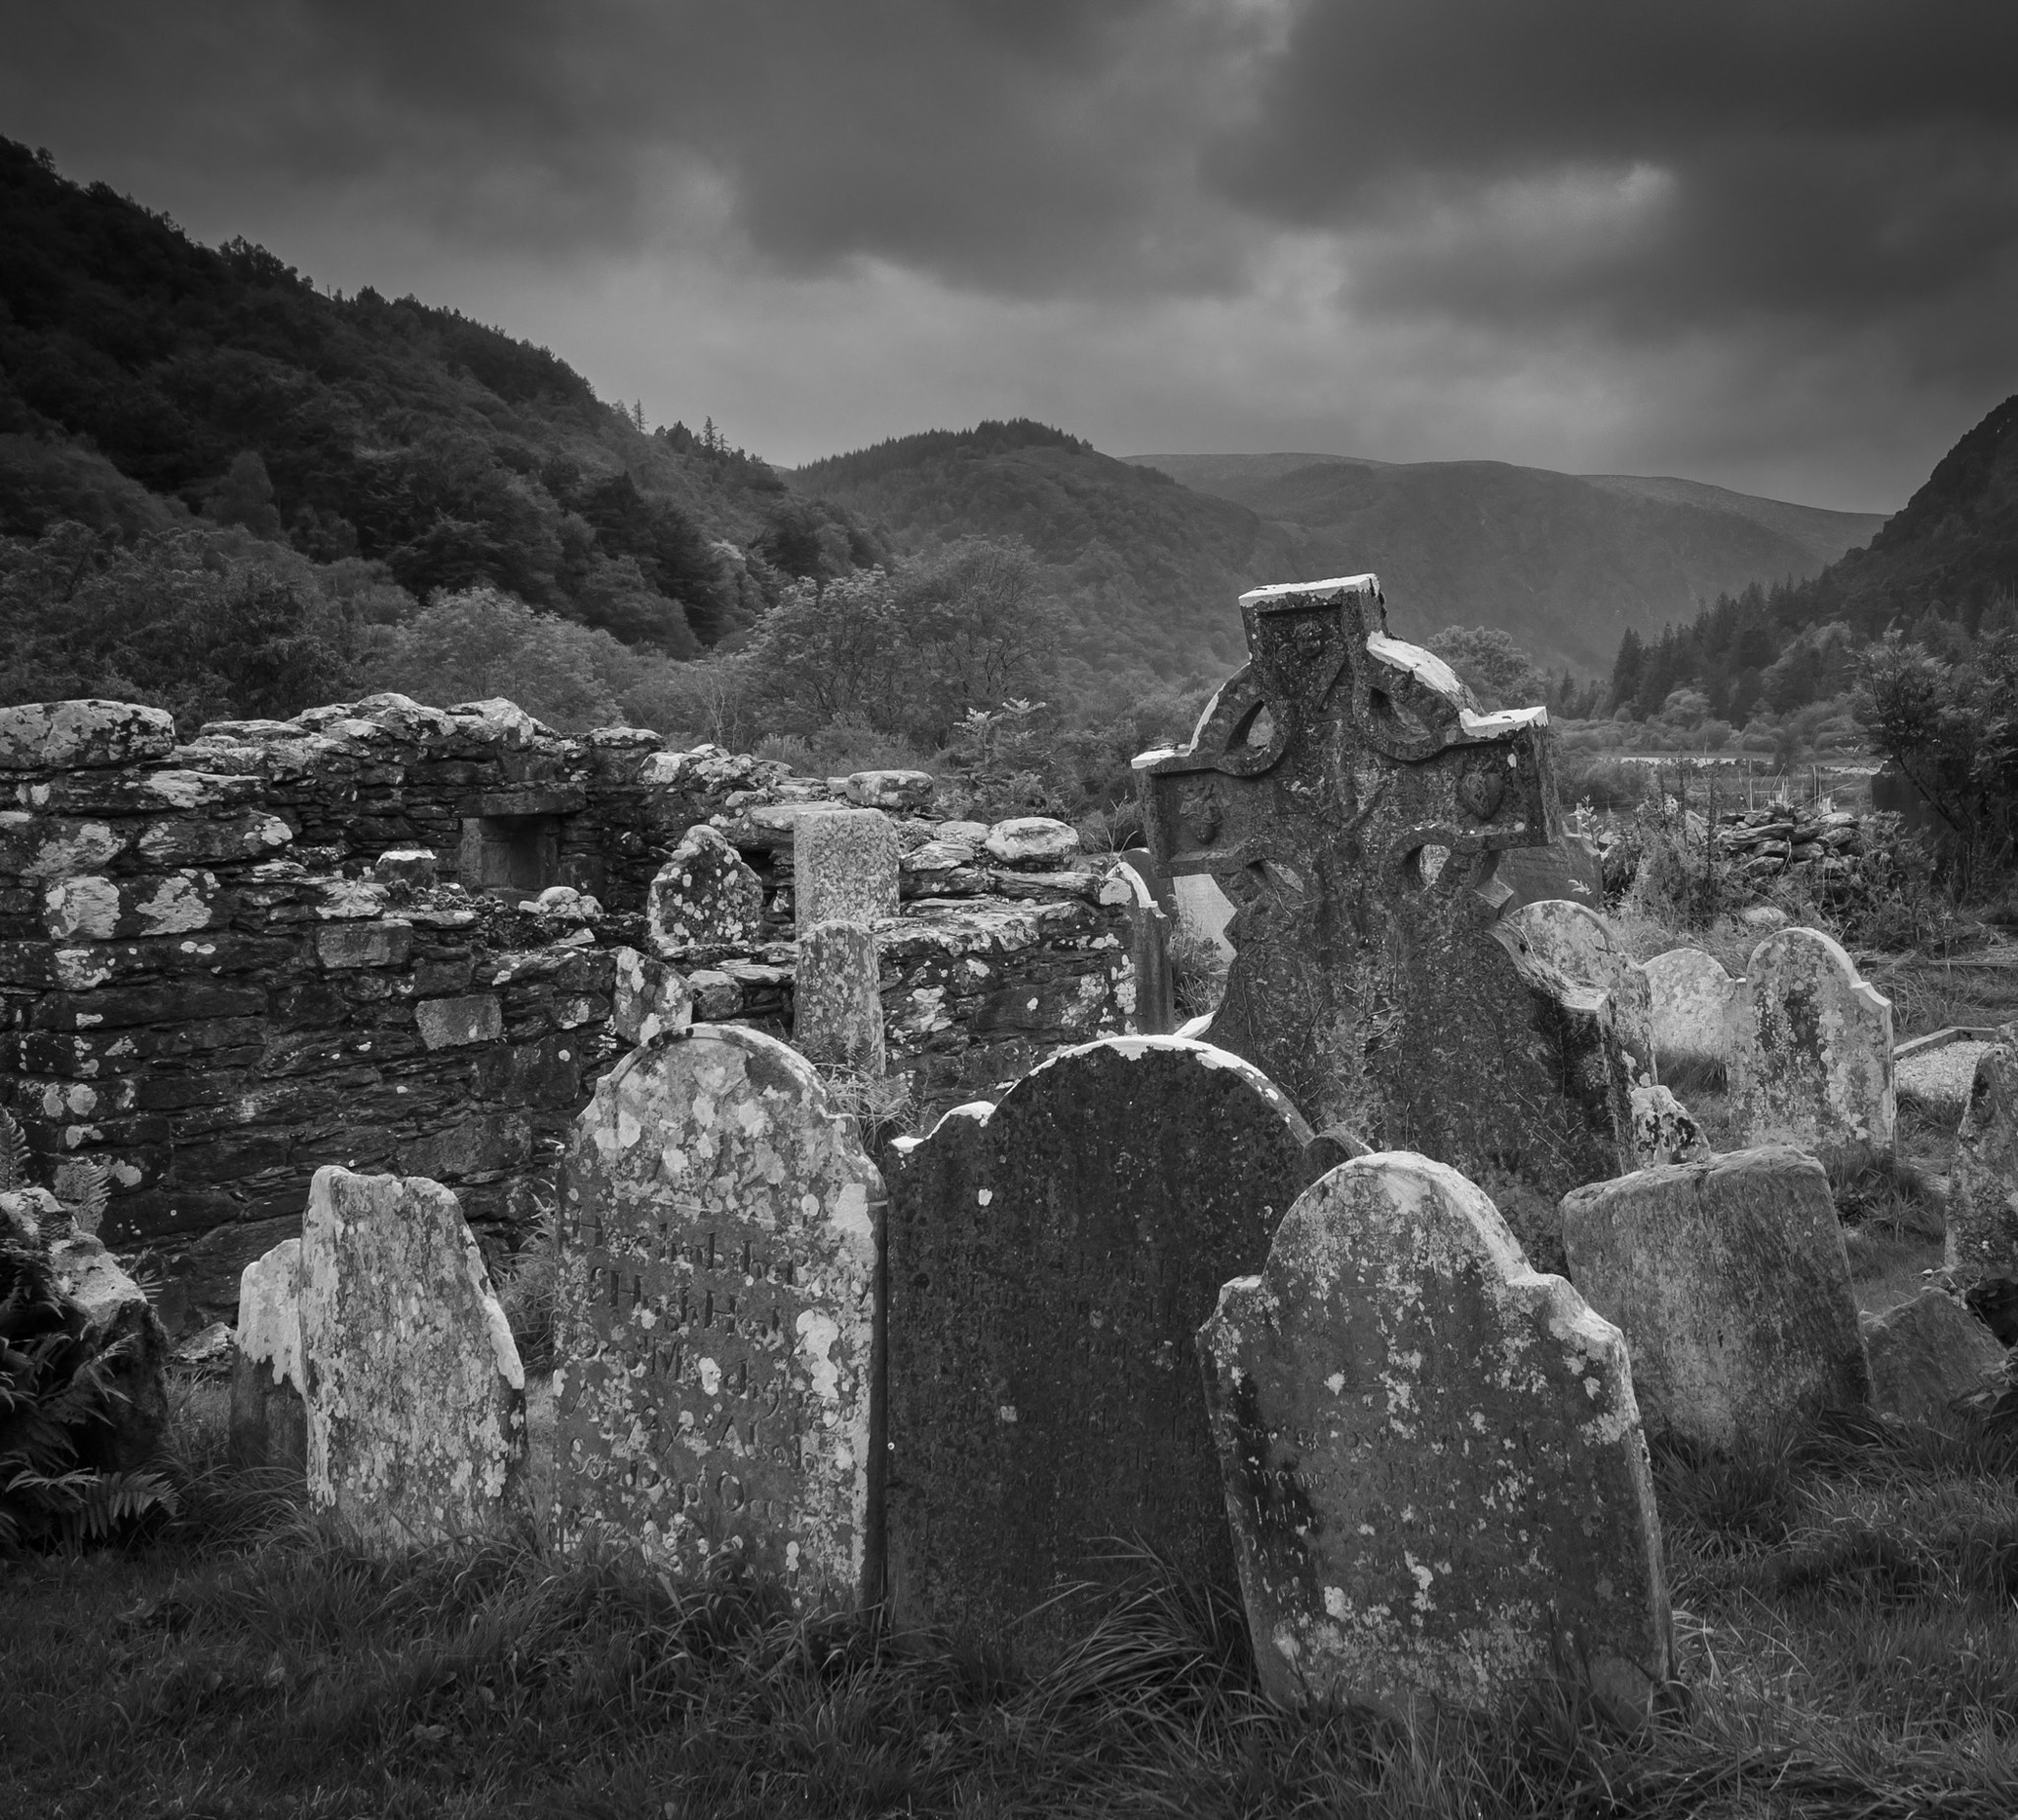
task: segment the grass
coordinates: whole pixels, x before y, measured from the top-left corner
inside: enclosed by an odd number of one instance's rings
[[[894,1637],[868,1617],[794,1619],[771,1588],[728,1575],[677,1585],[618,1559],[554,1556],[534,1532],[378,1561],[359,1553],[301,1510],[298,1486],[222,1467],[215,1392],[189,1398],[178,1425],[185,1515],[126,1548],[10,1562],[0,1583],[0,1813],[63,1820],[533,1816],[609,1820],[740,1820],[744,1816],[1367,1816],[1371,1820],[1539,1820],[1561,1816],[1999,1817],[2018,1810],[2018,1449],[1975,1431],[1948,1436],[1862,1420],[1739,1460],[1656,1458],[1682,1677],[1665,1711],[1637,1732],[1622,1732],[1546,1686],[1521,1711],[1398,1725],[1353,1710],[1296,1717],[1256,1697],[1239,1610],[1141,1559],[1134,1583],[1107,1598],[1081,1650],[1038,1678],[927,1637]]]

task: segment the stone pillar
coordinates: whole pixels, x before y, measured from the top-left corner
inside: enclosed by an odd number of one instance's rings
[[[866,808],[825,810],[798,818],[794,825],[794,905],[797,929],[803,934],[822,922],[842,921],[866,924],[899,914],[899,844],[894,827],[881,811]]]
[[[874,934],[865,922],[833,919],[802,927],[798,943],[798,963],[794,980],[793,1045],[816,1063],[842,1067],[854,1074],[880,1078],[887,1068],[878,950]]]

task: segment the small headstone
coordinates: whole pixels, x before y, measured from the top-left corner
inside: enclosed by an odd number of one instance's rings
[[[1562,1203],[1563,1231],[1571,1277],[1592,1309],[1626,1334],[1642,1416],[1649,1434],[1670,1433],[1701,1448],[1727,1452],[1746,1440],[1766,1440],[1811,1421],[1825,1408],[1866,1404],[1869,1384],[1844,1238],[1825,1172],[1813,1156],[1782,1146],[1715,1156],[1705,1162],[1647,1170],[1574,1190]]]
[[[1658,1063],[1664,1067],[1687,1065],[1724,1067],[1729,1050],[1733,1008],[1739,984],[1715,958],[1697,949],[1679,948],[1660,954],[1644,964],[1651,998],[1652,1042]]]
[[[699,823],[687,831],[648,888],[645,912],[647,940],[660,958],[674,959],[693,949],[752,946],[760,937],[764,904],[763,882],[718,830]]]
[[[1308,1127],[1251,1063],[1174,1036],[1109,1039],[1063,1052],[1015,1083],[997,1105],[955,1108],[924,1139],[899,1140],[887,1230],[889,1461],[886,1520],[890,1611],[901,1626],[938,1625],[1042,1658],[1064,1646],[1075,1620],[1066,1603],[1030,1616],[1068,1584],[1113,1578],[1113,1537],[1140,1539],[1182,1572],[1233,1586],[1235,1570],[1191,1337],[1227,1276],[1258,1266],[1274,1227],[1301,1187]]]
[[[865,923],[831,919],[801,930],[793,988],[793,1045],[810,1060],[879,1079],[886,1071],[885,1022],[880,991],[880,965],[875,934]]]
[[[685,1035],[694,1022],[693,991],[684,976],[663,962],[628,947],[620,947],[613,952],[614,967],[612,1028],[621,1041],[633,1046],[647,1046]]]
[[[2006,1352],[1989,1330],[1963,1304],[1931,1285],[1906,1302],[1879,1314],[1861,1316],[1861,1327],[1871,1374],[1874,1407],[1910,1422],[1938,1427],[1954,1427],[1956,1400],[1981,1386],[1987,1376],[2002,1366]]]
[[[1544,899],[1512,908],[1502,915],[1502,926],[1518,933],[1542,959],[1557,967],[1572,982],[1605,991],[1611,996],[1617,1035],[1640,1077],[1657,1077],[1652,1031],[1651,989],[1647,972],[1619,947],[1606,920],[1585,904],[1560,899]],[[1514,852],[1545,850],[1515,848]]]
[[[234,1460],[246,1465],[304,1467],[306,1446],[301,1338],[302,1240],[288,1240],[246,1266],[241,1274],[231,1391],[230,1448]]]
[[[1304,1192],[1280,1227],[1261,1273],[1228,1282],[1199,1337],[1251,1636],[1263,1690],[1284,1706],[1344,1699],[1405,1714],[1420,1705],[1488,1708],[1557,1675],[1583,1683],[1607,1709],[1642,1717],[1669,1671],[1671,1647],[1658,1519],[1624,1340],[1560,1278],[1534,1273],[1487,1195],[1449,1168],[1410,1153],[1373,1153],[1334,1170]]]
[[[1157,902],[1147,875],[1124,856],[1111,870],[1102,896],[1106,903],[1110,892],[1127,905],[1130,915],[1130,987],[1133,1002],[1128,1008],[1128,1023],[1131,1034],[1166,1035],[1176,1026],[1175,980],[1170,958],[1171,921]]]
[[[429,1179],[357,1175],[332,1165],[314,1173],[303,1227],[301,1256],[301,1344],[307,1412],[306,1464],[310,1502],[333,1512],[369,1546],[426,1545],[499,1527],[525,1464],[524,1376],[505,1315],[454,1194]]]
[[[868,924],[899,913],[900,845],[894,826],[878,809],[831,809],[802,816],[793,826],[794,876],[793,901],[797,928],[802,933],[818,923],[837,920]]]
[[[1795,1144],[1829,1160],[1861,1161],[1893,1152],[1896,1114],[1892,1003],[1862,979],[1849,956],[1834,939],[1812,928],[1794,927],[1775,932],[1754,949],[1734,1002],[1729,1066],[1732,1109],[1746,1144]]]
[[[998,821],[987,830],[983,844],[993,859],[1005,864],[1035,866],[1060,866],[1080,851],[1080,837],[1071,826],[1051,818],[1031,816]]]
[[[1967,1287],[1990,1279],[2018,1279],[2018,1052],[2008,1026],[1978,1057],[1967,1106],[1958,1128],[1947,1208],[1946,1265],[1959,1284]]]
[[[845,1119],[832,1114],[814,1067],[781,1042],[743,1028],[698,1025],[685,1042],[635,1051],[602,1079],[575,1126],[569,1156],[557,1277],[555,1517],[563,1540],[591,1532],[682,1573],[697,1573],[725,1549],[785,1583],[799,1606],[851,1605],[874,1596],[877,1565],[869,1537],[876,1442],[871,1425],[880,1178]]]
[[[1642,1084],[1631,1089],[1633,1147],[1636,1165],[1640,1169],[1708,1160],[1713,1150],[1698,1122],[1665,1086]]]

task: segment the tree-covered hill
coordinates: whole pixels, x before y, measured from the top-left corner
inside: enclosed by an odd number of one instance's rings
[[[748,625],[794,575],[841,573],[881,554],[838,513],[787,493],[775,473],[707,431],[698,438],[680,426],[651,434],[550,352],[410,298],[328,296],[266,250],[237,239],[217,250],[193,242],[169,220],[107,188],[67,181],[44,156],[3,139],[0,146],[0,533],[34,537],[61,518],[128,536],[195,519],[236,526],[322,563],[365,558],[419,600],[439,589],[494,584],[536,606],[678,656]]]

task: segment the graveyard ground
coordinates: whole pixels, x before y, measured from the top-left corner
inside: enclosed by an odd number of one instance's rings
[[[61,1820],[544,1816],[604,1820],[735,1820],[770,1816],[1352,1815],[1485,1820],[1599,1816],[2008,1820],[2018,1805],[2018,1422],[1946,1436],[1860,1421],[1733,1462],[1656,1458],[1682,1683],[1674,1701],[1635,1733],[1554,1699],[1494,1720],[1426,1719],[1413,1730],[1360,1713],[1300,1719],[1271,1711],[1250,1692],[1240,1614],[1144,1567],[1075,1656],[1035,1680],[925,1640],[881,1638],[868,1621],[794,1622],[750,1584],[671,1585],[625,1564],[555,1559],[533,1535],[377,1563],[347,1547],[300,1507],[300,1484],[226,1466],[222,1383],[182,1382],[172,1444],[183,1512],[124,1547],[0,1563],[0,1816]],[[1909,1109],[1900,1128],[1904,1168],[1837,1184],[1861,1303],[1875,1310],[1905,1298],[1938,1260],[1922,1180],[1945,1173],[1949,1132]],[[2018,1013],[2018,976],[1999,947],[1985,967],[1908,963],[1880,979],[1899,1004],[1901,1035]],[[1720,1144],[1716,1082],[1676,1083]]]

